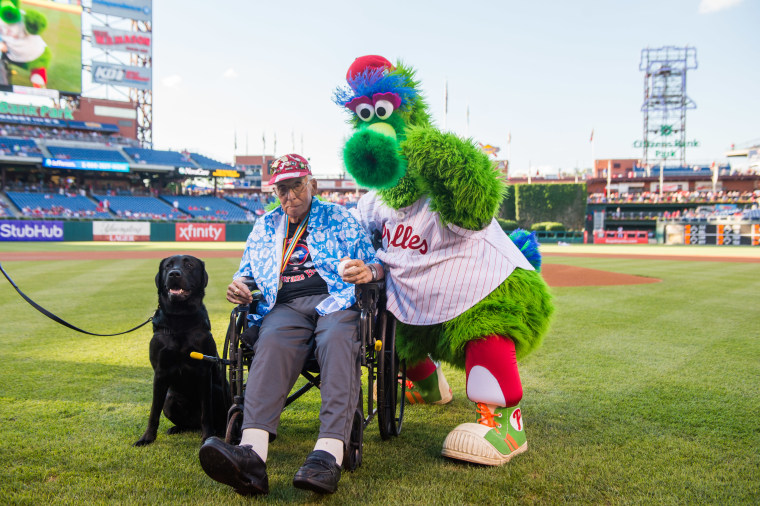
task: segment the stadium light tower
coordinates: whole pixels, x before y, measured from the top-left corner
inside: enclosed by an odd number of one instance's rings
[[[130,100],[137,104],[137,133],[138,139],[143,147],[149,148],[153,148],[152,125],[152,108],[153,96],[152,85],[149,89],[134,88],[130,88]],[[143,68],[146,68],[148,72],[152,74],[152,54],[142,54],[136,53],[131,55],[131,61],[132,65]],[[152,21],[147,21],[133,20],[132,25],[133,32],[152,34]]]
[[[687,70],[697,69],[696,48],[665,46],[657,49],[643,49],[641,53],[640,70],[645,72],[644,87],[644,102],[641,109],[644,114],[643,131],[643,155],[642,160],[648,171],[652,163],[659,162],[662,175],[662,167],[667,163],[685,165],[686,135],[686,110],[697,108],[695,102],[686,95]]]
[[[117,2],[106,0],[86,0],[83,4],[83,38],[88,44],[83,45],[83,67],[91,88],[87,90],[86,96],[96,97],[105,92],[105,98],[109,99],[112,93],[124,97],[136,106],[137,139],[144,148],[152,148],[153,141],[152,130],[152,104],[153,100],[152,85],[152,0],[121,0]]]

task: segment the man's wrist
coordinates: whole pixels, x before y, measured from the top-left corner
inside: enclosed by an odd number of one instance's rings
[[[371,278],[370,282],[375,281],[378,279],[378,275],[376,267],[372,264],[366,264],[369,269],[371,273]]]

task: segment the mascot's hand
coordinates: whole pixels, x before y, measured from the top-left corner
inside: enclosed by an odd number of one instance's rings
[[[33,35],[39,35],[44,32],[47,26],[47,18],[40,12],[32,10],[27,10],[24,15],[24,22],[27,32]]]
[[[431,200],[431,207],[437,212],[444,223],[451,223],[470,230],[480,230],[489,224],[500,206],[505,190],[505,185],[494,163],[477,147],[473,143],[462,139],[451,133],[443,133],[431,127],[421,127],[408,129],[406,139],[401,145],[402,152],[406,158],[410,169],[416,171],[418,182],[423,192],[428,194]]]

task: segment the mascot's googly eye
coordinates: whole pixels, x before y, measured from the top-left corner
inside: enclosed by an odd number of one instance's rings
[[[385,120],[390,117],[394,110],[394,106],[390,101],[386,100],[379,100],[375,102],[375,113],[379,119]]]
[[[355,111],[359,118],[366,122],[372,120],[375,114],[375,110],[371,104],[363,103],[356,107]]]

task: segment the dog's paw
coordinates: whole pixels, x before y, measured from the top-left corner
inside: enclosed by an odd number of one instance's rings
[[[133,446],[138,447],[145,446],[150,444],[154,442],[156,438],[154,434],[151,438],[151,436],[143,435],[138,441],[133,444]]]
[[[186,432],[191,429],[189,429],[185,427],[177,426],[176,425],[171,427],[166,431],[167,436],[168,435],[172,435],[177,434],[184,432]]]

